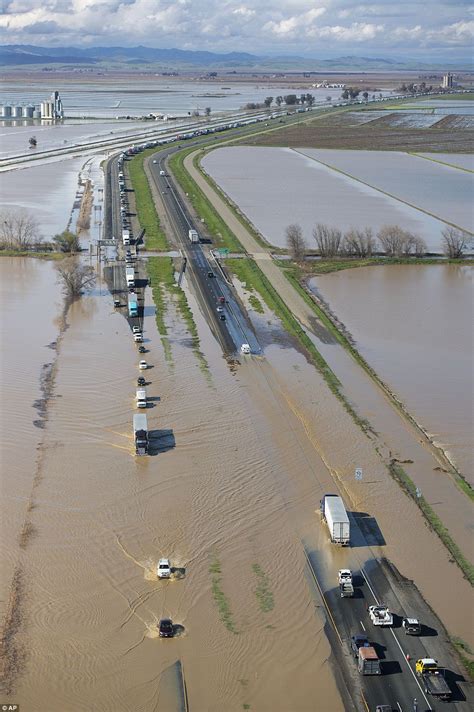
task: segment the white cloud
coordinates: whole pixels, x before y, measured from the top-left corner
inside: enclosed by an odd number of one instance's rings
[[[351,47],[364,44],[364,53],[376,52],[389,55],[392,48],[400,54],[404,50],[433,48],[451,50],[456,48],[468,57],[474,32],[467,0],[398,0],[381,0],[362,3],[355,0],[3,0],[4,13],[0,18],[0,26],[7,30],[5,43],[20,43],[90,45],[117,45],[132,46],[138,43],[156,47],[181,47],[222,51],[240,50],[259,54],[288,52],[321,55],[328,52],[350,52]],[[45,28],[44,39],[41,34],[41,27]]]

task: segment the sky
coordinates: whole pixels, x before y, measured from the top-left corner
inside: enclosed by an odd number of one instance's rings
[[[128,46],[143,45],[151,47],[188,49],[220,52],[243,51],[261,55],[294,55],[323,58],[350,55],[399,58],[408,57],[430,60],[468,60],[472,55],[474,27],[474,4],[469,0],[382,0],[362,3],[351,0],[0,0],[3,44],[24,44],[85,47],[96,46]]]

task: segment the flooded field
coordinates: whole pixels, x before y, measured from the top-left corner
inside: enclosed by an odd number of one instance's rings
[[[39,166],[34,165],[0,174],[0,194],[2,198],[2,209],[14,211],[19,209],[24,210],[31,214],[37,221],[42,235],[46,240],[50,240],[52,236],[66,229],[69,214],[73,207],[78,184],[78,175],[85,162],[85,158],[71,158]]]
[[[387,224],[397,225],[423,236],[430,251],[441,251],[440,233],[445,223],[378,190],[307,157],[306,152],[313,153],[310,149],[259,148],[243,147],[218,148],[202,160],[203,166],[271,244],[286,248],[285,228],[291,223],[300,223],[309,246],[313,247],[311,234],[314,226],[318,221],[345,230],[355,227],[372,227],[374,231]],[[439,175],[439,171],[450,171],[446,179],[462,186],[461,194],[453,197],[453,202],[467,219],[470,213],[470,201],[467,197],[471,176],[464,172],[415,157],[407,157],[417,170]],[[367,159],[368,165],[374,165],[369,156],[374,152],[357,152],[357,159],[351,159],[362,167]],[[329,156],[335,162],[338,156],[356,153],[341,151],[318,151],[314,153]],[[438,209],[446,216],[451,209],[446,199]],[[399,174],[400,185],[404,185],[405,177]],[[391,153],[386,153],[388,167]],[[442,182],[437,184],[440,190]]]
[[[472,365],[474,353],[471,328],[474,318],[473,268],[468,266],[448,265],[405,266],[394,265],[363,268],[319,276],[311,280],[311,287],[317,291],[347,328],[355,340],[358,350],[441,447],[446,450],[471,483],[474,464],[472,448],[474,383]]]
[[[474,232],[474,213],[472,205],[472,197],[474,193],[474,176],[453,166],[444,165],[431,161],[421,161],[418,157],[411,154],[395,152],[373,151],[368,152],[316,149],[302,149],[302,153],[313,159],[348,175],[396,198],[469,232]],[[470,160],[467,155],[462,155],[461,160]]]
[[[457,167],[474,172],[474,154],[457,154],[435,153],[422,153],[421,156],[434,160],[457,166]]]

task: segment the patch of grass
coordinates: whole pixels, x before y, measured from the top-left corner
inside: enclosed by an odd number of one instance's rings
[[[169,165],[170,169],[184,192],[188,194],[188,198],[197,214],[200,218],[204,219],[207,231],[212,238],[213,244],[217,247],[225,247],[234,252],[242,252],[242,247],[233,233],[215,210],[206,197],[185,169],[183,163],[186,156],[191,152],[196,150],[194,147],[175,154],[170,158]]]
[[[410,257],[402,258],[378,256],[363,258],[337,258],[331,259],[323,258],[319,260],[307,260],[302,263],[297,263],[284,260],[275,260],[281,268],[294,272],[301,279],[306,276],[315,275],[326,274],[334,272],[362,267],[384,265],[430,265],[465,264],[470,265],[474,264],[474,259],[470,258],[450,259],[423,257]]]
[[[365,433],[372,429],[368,421],[359,416],[345,397],[342,391],[342,387],[340,382],[311,340],[280,296],[253,260],[249,258],[242,259],[227,259],[226,264],[235,273],[245,274],[245,281],[248,287],[257,291],[269,309],[277,315],[286,331],[298,340],[308,356],[323,377],[331,391],[336,395],[347,411]],[[243,268],[242,263],[248,263]]]
[[[165,317],[167,306],[164,296],[165,290],[170,295],[191,336],[193,350],[198,355],[201,366],[207,368],[207,364],[200,350],[200,340],[192,311],[188,304],[186,295],[183,289],[176,284],[174,276],[174,266],[172,257],[150,257],[147,262],[148,275],[151,279],[153,299],[156,307],[156,321],[159,332],[162,338],[167,336],[168,332],[165,322]],[[164,341],[165,355],[167,353]],[[170,353],[169,341],[168,348]]]
[[[135,205],[139,221],[142,229],[145,229],[145,245],[147,250],[164,250],[168,249],[168,243],[165,235],[160,225],[160,221],[158,216],[147,176],[144,169],[144,160],[152,153],[157,153],[155,149],[137,155],[132,160],[127,162],[127,171],[133,187],[135,195]]]
[[[270,587],[270,582],[268,577],[264,572],[259,564],[253,564],[252,569],[257,578],[257,587],[254,591],[259,603],[260,610],[265,613],[270,612],[274,607],[274,597]]]
[[[44,251],[46,252],[36,252],[20,250],[10,249],[0,249],[0,257],[27,257],[45,260],[52,260],[54,261],[61,260],[71,255],[67,253],[57,252]]]
[[[450,639],[457,651],[468,674],[470,680],[474,682],[474,659],[473,661],[474,652],[469,645],[462,639],[458,637],[451,637]]]
[[[418,497],[416,485],[414,483],[398,462],[392,460],[389,466],[390,473],[399,483],[406,492],[415,502],[421,510],[428,522],[430,526],[436,533],[450,553],[454,562],[458,565],[466,578],[473,587],[474,583],[474,566],[467,560],[459,547],[452,538],[448,531],[440,519],[423,496]]]
[[[258,298],[254,295],[252,293],[249,298],[249,302],[253,310],[257,312],[258,313],[263,314],[264,310],[262,305]]]
[[[221,566],[219,561],[215,555],[214,556],[209,568],[209,571],[212,575],[212,587],[211,587],[214,600],[217,606],[221,620],[229,631],[235,634],[239,634],[235,627],[229,601],[224,592],[221,585],[222,581],[221,572]]]

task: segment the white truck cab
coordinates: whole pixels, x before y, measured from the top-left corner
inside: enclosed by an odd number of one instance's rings
[[[368,610],[370,618],[374,626],[393,626],[393,616],[387,606],[382,604],[378,605],[370,606]]]
[[[165,558],[161,558],[158,562],[157,569],[157,575],[159,579],[170,578],[171,574],[171,570],[170,563],[169,559]]]

